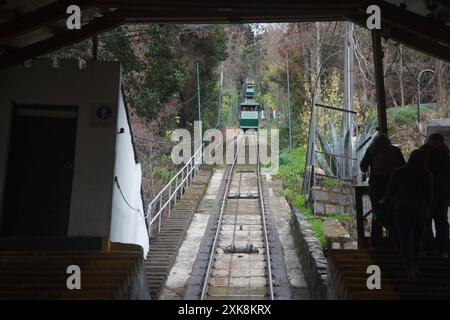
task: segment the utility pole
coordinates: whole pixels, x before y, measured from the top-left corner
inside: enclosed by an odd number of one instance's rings
[[[203,135],[202,130],[201,106],[200,88],[199,71],[199,64],[197,61],[196,66],[197,90],[198,112],[198,116],[197,127],[194,120],[194,124],[194,152],[199,149],[202,145],[202,139]],[[202,158],[202,152],[199,156],[199,160],[201,164]]]
[[[344,59],[344,109],[349,111],[353,111],[353,53],[354,49],[353,42],[353,35],[354,25],[350,22],[346,22],[345,26],[345,30]],[[344,112],[344,126],[345,130],[350,130],[350,135],[353,136],[353,123],[352,114],[349,112]]]
[[[276,119],[278,129],[280,126],[280,122],[281,108],[281,103],[280,98],[281,100],[280,93],[280,86],[278,83],[277,100],[277,106]]]
[[[371,31],[372,39],[373,55],[375,74],[376,94],[377,100],[377,104],[378,126],[379,131],[387,135],[388,134],[387,125],[386,103],[385,92],[384,74],[383,67],[383,51],[381,39],[381,31],[376,29]]]
[[[354,25],[350,22],[345,22],[344,53],[344,109],[348,111],[353,111],[353,54],[354,50],[353,35]],[[348,131],[350,138],[352,141],[354,128],[353,122],[354,118],[352,113],[348,112],[343,112],[343,133],[347,134]],[[353,170],[350,160],[346,159],[344,162],[343,171],[343,176],[347,176],[346,169]],[[344,156],[348,158],[353,158],[352,149],[350,148]]]
[[[196,69],[197,87],[197,92],[198,110],[198,121],[201,121],[201,105],[200,88],[199,71],[199,64],[197,61],[196,65]]]
[[[219,99],[218,108],[217,125],[218,129],[220,127],[221,115],[222,96],[223,82],[223,63],[221,67],[220,85]]]
[[[292,137],[291,118],[291,106],[290,87],[289,68],[288,56],[288,52],[286,50],[286,66],[287,84],[288,104],[288,120],[289,140],[289,149],[292,149]]]

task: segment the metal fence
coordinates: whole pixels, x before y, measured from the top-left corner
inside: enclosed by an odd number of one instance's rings
[[[202,144],[195,152],[193,156],[189,160],[176,174],[167,184],[153,199],[148,205],[146,217],[147,221],[147,227],[150,241],[158,235],[164,218],[170,216],[171,209],[176,203],[177,199],[179,199],[192,182],[194,177],[198,171],[202,161],[204,144]]]

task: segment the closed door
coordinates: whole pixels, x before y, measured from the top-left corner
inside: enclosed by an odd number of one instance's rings
[[[40,237],[66,236],[68,228],[74,164],[77,117],[76,108],[60,108],[36,106],[16,106],[14,113],[12,124],[7,172],[7,177],[2,214],[2,236]]]

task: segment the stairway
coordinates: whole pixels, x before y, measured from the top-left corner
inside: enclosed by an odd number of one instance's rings
[[[399,256],[398,252],[383,252],[373,253],[366,250],[331,250],[328,260],[328,276],[329,292],[333,298],[340,299],[367,299],[371,300],[388,299],[450,299],[450,258],[426,257],[422,258],[420,264],[421,276],[413,281],[407,279],[404,268]],[[381,272],[381,289],[368,290],[367,286],[367,280],[371,273],[367,274],[367,267],[371,265],[379,265]]]
[[[186,232],[189,227],[192,218],[205,192],[209,180],[212,174],[212,169],[204,165],[196,175],[192,183],[181,198],[172,209],[169,217],[163,222],[160,233],[157,238],[151,241],[148,255],[145,262],[145,266],[150,293],[152,299],[157,299],[158,295],[164,284],[175,261],[179,249],[184,239]]]
[[[140,246],[113,244],[110,251],[84,250],[77,250],[73,246],[68,250],[61,251],[51,247],[46,251],[40,250],[26,250],[24,245],[19,245],[21,250],[5,250],[4,242],[8,243],[12,239],[0,239],[2,250],[0,254],[0,299],[14,300],[19,299],[80,299],[84,300],[93,299],[127,299],[140,298],[135,293],[140,270],[143,263],[142,252]],[[71,274],[65,273],[69,265],[78,265],[81,270],[81,289],[68,290],[66,283]],[[70,247],[64,239],[55,240],[60,246],[64,242],[66,247]],[[15,240],[19,243],[23,243],[19,238]],[[36,239],[37,243],[42,243],[41,239]]]

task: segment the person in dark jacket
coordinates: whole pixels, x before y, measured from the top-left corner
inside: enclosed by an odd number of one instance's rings
[[[373,250],[379,249],[382,236],[382,226],[380,222],[380,215],[381,207],[379,202],[384,196],[389,179],[393,171],[397,168],[405,164],[405,160],[400,149],[392,145],[387,135],[381,133],[376,136],[367,150],[360,164],[361,171],[365,173],[370,169],[369,182],[369,195],[372,207],[373,216],[372,223],[370,248]]]
[[[400,247],[400,253],[405,265],[408,279],[414,279],[419,273],[419,267],[418,262],[422,247],[425,232],[429,217],[429,211],[432,203],[433,191],[433,175],[425,166],[425,155],[423,151],[419,150],[414,150],[411,154],[406,165],[399,168],[392,173],[383,201],[392,203],[394,224],[397,231]]]
[[[439,256],[448,257],[449,232],[448,213],[450,190],[450,161],[449,150],[444,141],[444,137],[440,134],[431,134],[426,144],[421,147],[425,154],[425,160],[427,168],[434,174],[434,191],[430,219],[427,227],[427,231],[425,243],[425,248],[427,252],[436,254]],[[436,235],[434,240],[432,229],[432,220],[434,220]]]

